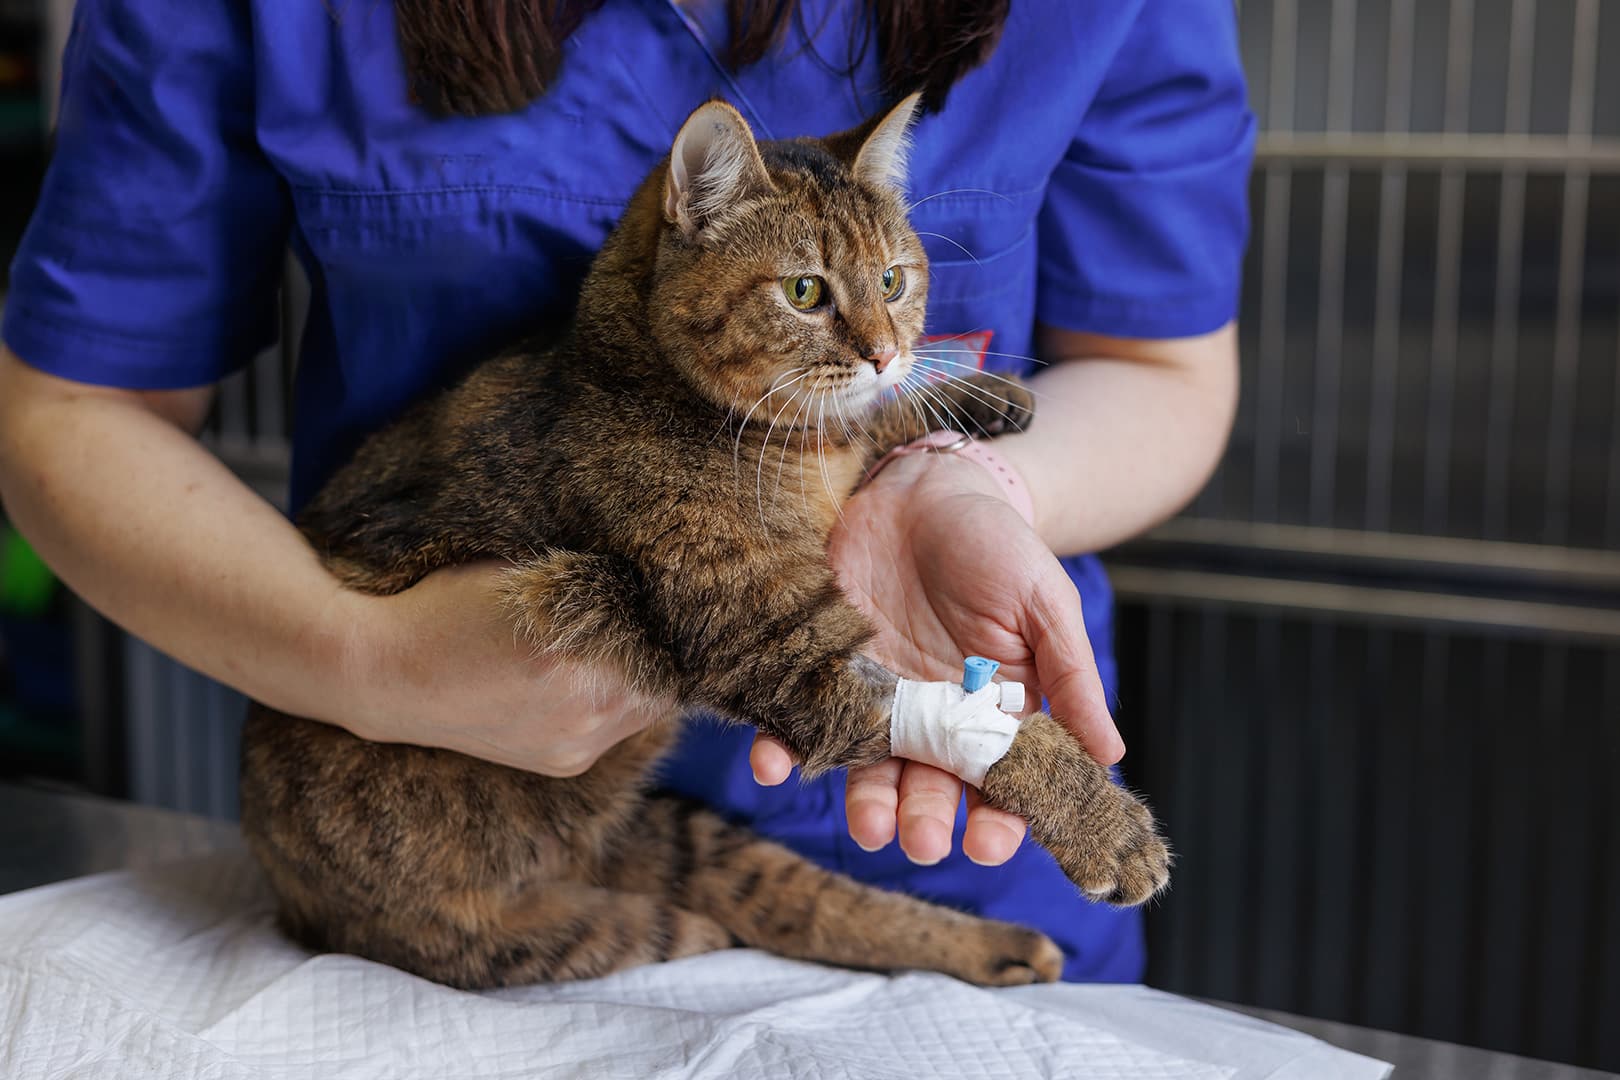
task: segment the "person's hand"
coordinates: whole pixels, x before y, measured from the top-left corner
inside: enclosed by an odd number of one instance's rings
[[[352,697],[334,719],[367,739],[446,748],[494,762],[550,776],[575,776],[587,770],[606,750],[670,713],[670,705],[633,695],[618,672],[547,656],[517,638],[511,618],[496,598],[502,567],[491,562],[436,571],[406,591],[383,598],[343,593],[344,616],[355,620],[351,636]]]
[[[1079,595],[1057,559],[1000,494],[992,478],[978,464],[946,455],[920,454],[898,457],[845,506],[843,522],[831,538],[830,553],[844,590],[878,627],[872,656],[907,678],[960,681],[963,657],[979,654],[1002,662],[998,676],[1026,684],[1031,709],[1047,696],[1053,714],[1069,726],[1094,758],[1109,765],[1125,751],[1109,712],[1084,626]],[[913,861],[929,865],[949,855],[962,782],[954,776],[920,763],[894,759],[849,773],[846,809],[852,839],[870,851],[884,846],[898,834],[902,848]],[[1024,821],[980,803],[971,788],[963,851],[976,862],[996,865],[1009,859],[1024,839]],[[760,736],[751,759],[756,778],[767,785],[784,781],[794,762],[782,744]]]

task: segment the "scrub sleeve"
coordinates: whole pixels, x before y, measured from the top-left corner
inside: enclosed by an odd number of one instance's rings
[[[248,9],[240,3],[192,3],[187,0],[79,0],[64,57],[61,107],[54,152],[41,196],[11,269],[11,285],[0,335],[15,354],[41,370],[77,381],[134,389],[176,389],[213,383],[246,363],[278,335],[276,301],[290,210],[283,186],[254,144],[252,57],[243,51]]]

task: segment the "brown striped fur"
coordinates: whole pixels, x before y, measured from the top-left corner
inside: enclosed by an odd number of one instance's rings
[[[886,185],[914,100],[878,124],[826,140],[755,145],[740,115],[716,102],[694,113],[672,155],[644,184],[591,270],[573,326],[559,345],[505,352],[369,440],[301,515],[300,527],[347,586],[378,594],[401,591],[437,568],[488,556],[511,561],[505,593],[515,624],[537,648],[614,664],[667,709],[668,719],[618,745],[577,778],[545,778],[442,750],[366,742],[337,727],[254,709],[243,739],[243,830],[278,895],[286,927],[310,946],[361,954],[467,988],[598,976],[629,966],[741,944],[808,959],[876,969],[929,968],[988,985],[1055,979],[1062,956],[1045,936],[855,884],[694,806],[649,794],[649,771],[671,744],[682,711],[702,708],[756,726],[786,743],[810,775],[884,759],[895,676],[862,654],[872,629],[837,589],[825,547],[839,508],[877,455],[933,426],[903,401],[855,417],[826,404],[884,349],[909,345],[922,331],[928,268],[897,191]],[[983,786],[988,803],[1022,814],[1080,888],[1115,902],[1141,903],[1165,882],[1167,855],[1145,810],[1048,715],[1033,715]],[[934,393],[963,429],[999,432],[1029,421],[1028,391],[984,376]],[[827,277],[836,302],[804,314],[785,303],[780,278],[810,268]],[[887,303],[876,281],[894,263],[907,267],[907,292]],[[806,370],[804,399],[771,390],[798,367]]]

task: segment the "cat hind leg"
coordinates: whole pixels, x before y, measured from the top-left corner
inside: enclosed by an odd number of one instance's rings
[[[981,985],[1016,985],[1055,980],[1060,975],[1064,956],[1053,942],[1032,929],[964,914],[902,894],[870,887],[823,868],[704,809],[677,799],[652,799],[635,837],[628,841],[612,871],[614,887],[671,895],[683,909],[703,912],[726,929],[738,943],[794,958],[872,970],[935,970]]]
[[[470,990],[596,978],[638,966],[706,953],[733,946],[732,936],[713,919],[678,907],[668,898],[613,890],[574,882],[549,882],[536,885],[492,911],[477,898],[445,897],[432,914],[353,921],[328,920],[322,941],[309,942],[306,935],[294,935],[317,947],[358,954],[446,985]]]

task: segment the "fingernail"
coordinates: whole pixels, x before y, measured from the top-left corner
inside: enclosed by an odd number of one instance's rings
[[[999,866],[1003,864],[1015,854],[1021,842],[1019,836],[1011,829],[998,823],[987,823],[975,827],[980,839],[979,848],[988,848],[989,858],[982,860],[975,857],[964,842],[964,852],[973,863],[982,866]],[[997,838],[986,842],[985,836],[999,834]]]
[[[942,861],[950,851],[948,834],[940,846],[941,854],[931,857],[915,853],[905,843],[907,832],[911,833],[912,846],[933,847],[926,842],[926,838],[918,836],[919,826],[925,822],[930,825],[938,824],[929,819],[920,822],[916,819],[910,819],[910,824],[903,820],[900,825],[901,844],[902,850],[913,864],[921,866],[933,866]],[[936,832],[938,830],[930,828],[928,832]]]

